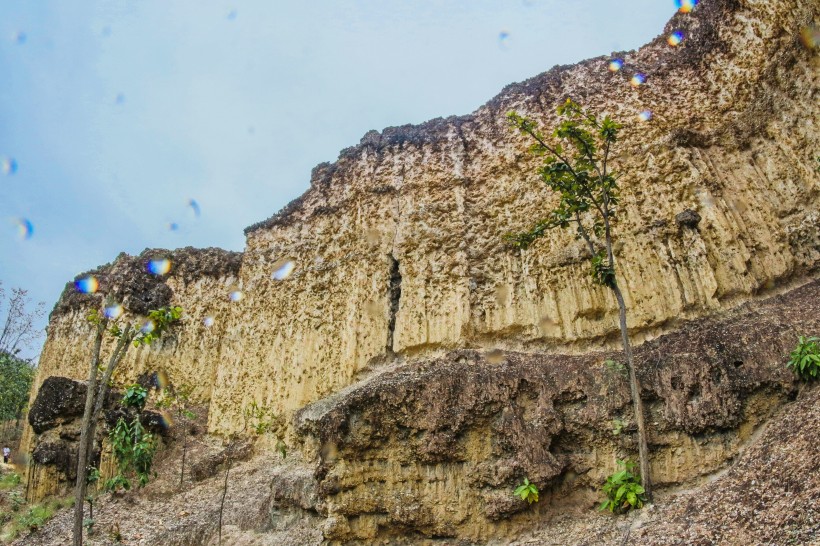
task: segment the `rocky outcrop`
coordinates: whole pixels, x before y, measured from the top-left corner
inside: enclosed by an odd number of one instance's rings
[[[76,478],[78,447],[87,388],[87,383],[53,375],[45,379],[40,387],[27,417],[33,433],[29,449],[28,479],[27,498],[33,502],[50,495],[64,495],[70,491]],[[103,422],[98,426],[90,457],[93,466],[102,469],[101,460],[106,435],[120,417],[130,420],[134,418],[134,411],[118,405],[122,394],[115,391],[109,391],[104,406]],[[140,416],[142,424],[149,432],[162,436],[166,434],[166,425],[159,413],[145,409]]]
[[[520,533],[536,517],[579,508],[592,509],[600,497],[599,486],[614,469],[615,460],[637,452],[629,390],[615,353],[595,352],[579,355],[454,351],[443,358],[406,365],[300,410],[295,418],[301,433],[308,437],[309,450],[320,454],[316,474],[323,513],[335,523],[325,531],[328,539],[376,541],[415,533],[430,537],[449,537],[481,541],[498,537],[499,532]],[[688,322],[637,349],[638,373],[647,407],[653,476],[658,487],[686,483],[713,473],[737,455],[754,430],[797,392],[794,375],[785,368],[785,358],[800,332],[820,332],[820,316],[806,311],[820,306],[820,280],[760,304],[746,304],[730,316]],[[543,493],[538,507],[499,526],[498,522],[528,509],[528,504],[510,494],[525,477],[537,484]]]

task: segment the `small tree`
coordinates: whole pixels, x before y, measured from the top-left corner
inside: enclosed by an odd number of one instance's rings
[[[149,480],[153,459],[157,446],[156,440],[153,435],[146,430],[142,424],[142,414],[147,398],[147,390],[139,385],[133,385],[128,387],[122,401],[123,408],[135,412],[130,421],[124,417],[119,417],[114,428],[109,431],[109,439],[117,464],[118,474],[107,481],[105,488],[109,490],[115,490],[121,487],[127,491],[132,486],[129,477],[132,473],[136,475],[139,487],[145,486]]]
[[[149,345],[160,339],[172,324],[180,319],[183,310],[179,307],[169,307],[149,312],[147,321],[140,323],[123,322],[120,316],[123,311],[108,300],[103,311],[95,309],[88,316],[89,322],[96,327],[89,370],[89,377],[78,451],[77,475],[75,487],[75,505],[73,535],[73,546],[81,546],[83,538],[83,508],[87,487],[88,465],[98,422],[104,406],[113,372],[123,359],[131,346]],[[97,375],[100,367],[102,343],[106,334],[117,340],[114,349],[110,355],[98,388]]]
[[[5,317],[0,328],[0,353],[5,353],[16,356],[24,349],[31,349],[41,341],[42,332],[35,324],[45,313],[44,302],[36,304],[33,310],[29,311],[30,298],[28,296],[28,291],[20,288],[13,288],[6,301],[6,293],[0,281],[0,313],[5,313]]]
[[[649,457],[639,382],[636,375],[626,322],[626,308],[620,288],[616,280],[616,264],[612,246],[614,224],[617,220],[620,190],[617,182],[619,177],[609,164],[611,148],[616,142],[621,125],[607,116],[602,119],[589,113],[578,104],[569,99],[557,108],[560,120],[550,139],[544,136],[533,121],[513,112],[508,113],[508,118],[513,126],[533,141],[530,150],[535,156],[544,157],[544,164],[538,172],[545,185],[561,198],[556,207],[527,232],[507,235],[506,239],[518,248],[525,249],[551,229],[573,227],[578,238],[583,240],[589,252],[592,281],[611,290],[618,304],[621,336],[627,367],[635,417],[637,423],[641,480],[647,498],[651,500],[651,487]]]
[[[157,407],[166,408],[175,414],[176,421],[179,425],[183,444],[180,472],[180,487],[183,483],[187,448],[188,427],[191,420],[195,418],[195,414],[189,409],[189,402],[191,393],[194,389],[190,385],[184,384],[176,388],[167,387],[163,389],[162,394],[157,403]]]

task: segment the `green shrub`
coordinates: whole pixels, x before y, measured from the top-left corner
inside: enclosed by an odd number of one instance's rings
[[[9,495],[9,500],[12,510],[16,512],[23,506],[25,505],[25,499],[21,493],[17,491],[12,491]]]
[[[800,336],[796,347],[790,354],[790,359],[787,365],[790,368],[802,379],[806,381],[816,380],[820,378],[820,338]]]
[[[644,488],[640,485],[640,476],[631,472],[636,465],[633,461],[626,460],[622,461],[616,461],[623,469],[608,476],[602,489],[608,498],[600,505],[599,510],[607,509],[614,513],[622,513],[634,508],[641,508],[647,501]]]
[[[20,484],[21,480],[21,476],[17,473],[13,472],[12,473],[5,475],[0,478],[0,489],[10,489],[15,487]]]
[[[523,483],[516,488],[514,494],[524,500],[531,504],[534,502],[538,502],[539,498],[539,491],[535,484],[529,482],[528,478],[525,478]]]

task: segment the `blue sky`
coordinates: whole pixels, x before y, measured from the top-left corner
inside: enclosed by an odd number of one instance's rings
[[[0,278],[6,287],[22,286],[51,309],[65,283],[78,273],[112,260],[121,250],[135,255],[147,247],[216,246],[239,251],[244,247],[243,228],[269,216],[308,188],[310,169],[319,162],[335,160],[341,149],[356,144],[366,131],[473,111],[510,83],[526,79],[554,66],[638,47],[660,33],[676,9],[673,0],[602,1],[598,0],[371,0],[290,2],[272,1],[207,2],[152,0],[60,2],[34,1],[0,3],[0,157],[15,160],[16,172],[4,175],[0,158]],[[20,237],[19,218],[30,221],[34,231],[28,239]],[[187,202],[194,198],[202,210],[198,218]]]

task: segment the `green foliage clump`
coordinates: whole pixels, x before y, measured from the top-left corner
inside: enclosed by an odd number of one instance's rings
[[[632,472],[637,463],[627,460],[618,460],[617,464],[624,468],[608,476],[602,489],[607,498],[600,506],[599,510],[608,510],[614,513],[623,513],[634,508],[641,508],[647,501],[645,490],[641,485],[639,476]]]
[[[262,405],[258,405],[254,400],[244,408],[243,413],[246,430],[249,426],[256,435],[262,435],[272,430],[276,422],[276,416],[270,407]]]
[[[609,359],[604,361],[604,364],[610,372],[616,373],[620,375],[626,376],[628,375],[628,371],[626,367],[623,363]]]
[[[14,472],[4,475],[0,478],[0,490],[10,489],[15,487],[20,484],[21,480],[21,476],[17,473]]]
[[[25,506],[25,499],[22,494],[18,491],[11,491],[8,498],[12,509],[15,512],[19,511],[21,507]]]
[[[532,483],[526,477],[523,483],[515,489],[514,494],[524,500],[531,504],[539,501],[539,491],[536,485]]]
[[[820,379],[820,338],[800,336],[796,347],[790,354],[790,359],[787,366],[795,372],[802,380],[809,381]]]
[[[129,477],[132,473],[137,476],[139,487],[143,487],[149,482],[154,456],[158,447],[155,436],[145,429],[140,420],[140,412],[144,407],[147,396],[147,390],[137,385],[132,385],[127,389],[122,401],[124,406],[128,408],[135,408],[137,412],[130,422],[121,416],[109,433],[109,438],[118,468],[118,474],[107,481],[104,488],[113,491],[121,488],[127,490],[132,486]]]
[[[6,421],[20,418],[27,403],[30,390],[36,370],[31,363],[8,353],[0,352],[0,421]]]

